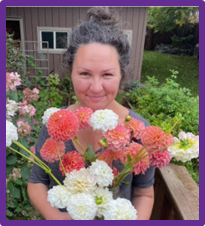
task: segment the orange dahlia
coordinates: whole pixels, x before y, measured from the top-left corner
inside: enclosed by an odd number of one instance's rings
[[[145,146],[149,153],[154,153],[152,152],[159,150],[160,148],[160,152],[167,150],[167,146],[172,144],[173,142],[173,138],[171,134],[169,134],[169,135],[162,131],[160,127],[152,126],[148,127],[146,127],[141,137],[141,140],[144,146]]]
[[[65,110],[60,110],[52,114],[49,119],[47,127],[49,135],[54,139],[58,141],[63,141],[65,142],[69,140],[74,138],[76,136],[79,129],[79,124],[78,119],[73,112],[63,109]]]
[[[139,120],[134,119],[136,118],[131,118],[131,120],[129,121],[124,123],[124,126],[132,133],[132,137],[138,140],[139,139],[140,139],[143,132],[145,128],[145,126],[143,122]]]
[[[123,126],[119,126],[119,124],[115,129],[111,130],[109,130],[105,133],[103,135],[104,139],[105,137],[107,141],[107,145],[110,150],[115,151],[124,150],[126,146],[127,145],[128,145],[130,141],[130,134],[128,130]]]
[[[170,163],[171,159],[171,157],[168,150],[167,150],[163,152],[162,153],[158,152],[155,153],[150,155],[149,157],[150,159],[150,165],[155,167],[156,168],[160,168],[164,167]]]
[[[79,130],[82,130],[90,126],[90,118],[93,113],[93,110],[89,108],[86,107],[82,108],[84,107],[80,107],[80,108],[75,110],[75,112],[74,112],[77,117],[79,121]]]
[[[126,149],[124,153],[125,158],[127,158],[127,155],[129,155],[133,161],[133,159],[138,159],[140,160],[133,164],[133,171],[135,175],[141,174],[139,173],[145,174],[145,172],[149,167],[150,166],[149,157],[147,152],[145,148],[144,150],[139,153],[139,152],[143,147],[143,146],[135,142],[132,142]],[[145,157],[141,157],[139,156],[147,156]]]
[[[59,164],[59,169],[63,176],[65,176],[64,170],[63,170],[62,166],[63,163],[64,168],[66,173],[69,173],[74,170],[80,170],[80,169],[85,167],[85,165],[84,158],[80,155],[81,154],[75,151],[72,151],[67,153],[63,156],[62,160],[62,164],[60,163]]]
[[[47,162],[51,162],[58,161],[59,159],[59,154],[60,153],[61,158],[65,153],[65,146],[64,142],[60,141],[57,141],[52,138],[48,138],[42,147],[40,151],[40,154],[43,159]],[[59,152],[58,154],[58,150]]]

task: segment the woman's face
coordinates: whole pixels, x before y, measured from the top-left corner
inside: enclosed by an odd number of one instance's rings
[[[118,92],[121,76],[119,61],[117,52],[114,47],[108,45],[95,43],[90,43],[92,44],[87,44],[80,47],[77,52],[73,64],[73,69],[71,75],[72,80],[74,87],[75,93],[80,101],[82,106],[90,107],[93,111],[100,109],[111,108],[115,98]]]

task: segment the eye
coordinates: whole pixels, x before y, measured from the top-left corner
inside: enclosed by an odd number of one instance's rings
[[[111,74],[107,73],[102,76],[106,77],[111,77],[113,75]]]
[[[81,73],[80,74],[80,75],[85,76],[89,76],[89,73],[87,72],[83,72]]]

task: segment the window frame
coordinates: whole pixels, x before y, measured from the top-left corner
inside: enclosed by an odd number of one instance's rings
[[[60,49],[56,48],[56,32],[62,32],[67,33],[67,47],[69,44],[69,36],[71,35],[72,29],[73,28],[56,27],[37,27],[37,29],[38,51],[40,53],[51,53],[58,54],[62,54],[68,49]],[[52,32],[54,36],[53,39],[54,43],[54,49],[48,49],[48,52],[47,49],[42,49],[42,32]]]

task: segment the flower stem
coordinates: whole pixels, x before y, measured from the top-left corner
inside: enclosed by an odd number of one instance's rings
[[[39,164],[43,166],[49,170],[50,168],[42,161],[34,154],[29,150],[26,148],[20,143],[16,141],[14,141],[12,142],[21,148],[32,156]]]
[[[59,157],[60,163],[64,172],[64,173],[66,176],[66,172],[63,164],[62,161],[59,150],[58,143],[57,144],[57,149]]]
[[[44,163],[44,165],[40,164],[39,161],[41,162],[43,162],[39,159],[31,152],[35,157],[36,160],[39,160],[38,163],[34,161],[18,151],[10,147],[8,147],[10,150],[16,153],[17,153],[29,161],[30,161],[37,165],[44,170],[45,170],[45,172],[49,174],[56,182],[58,185],[62,185],[61,184],[57,179],[52,173],[50,168]],[[22,145],[20,146],[25,148],[22,148],[26,151],[27,149]]]

